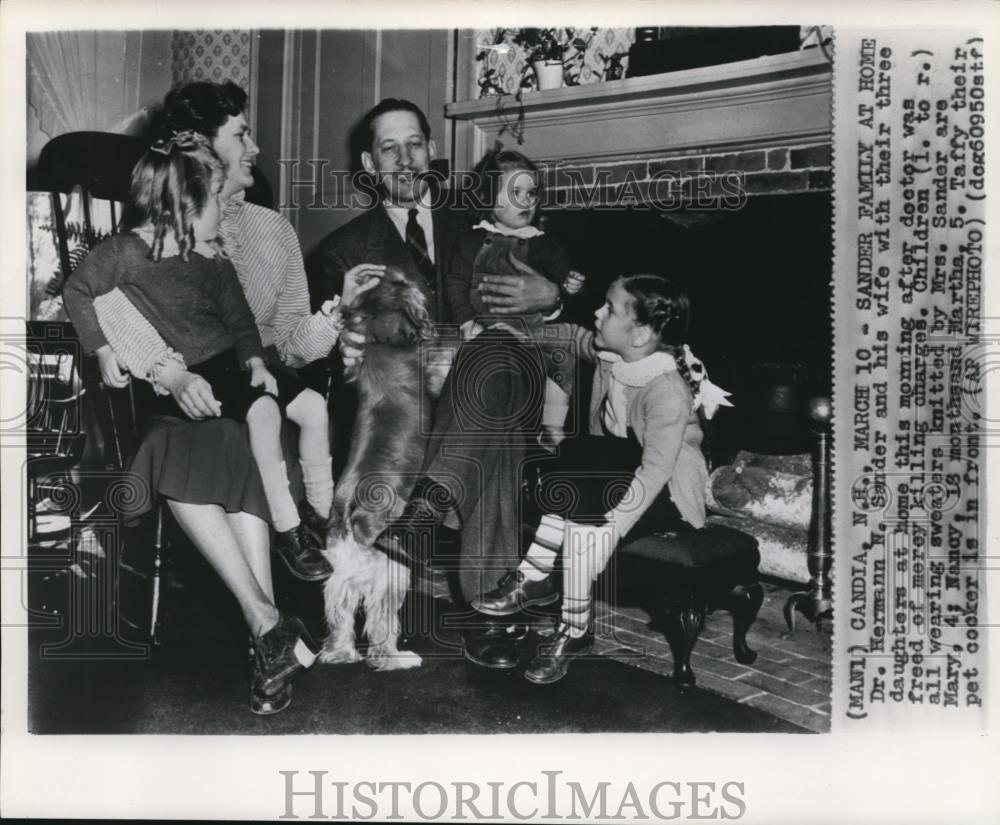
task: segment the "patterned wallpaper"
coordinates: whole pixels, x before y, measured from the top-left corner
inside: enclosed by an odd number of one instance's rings
[[[603,81],[606,64],[604,57],[623,53],[622,65],[627,68],[628,61],[627,54],[635,39],[635,29],[597,28],[581,61],[573,59],[576,53],[573,49],[566,53],[564,63],[568,65],[566,79],[568,85],[589,84]],[[504,93],[515,93],[525,72],[526,57],[523,48],[509,43],[507,49],[489,48],[483,61],[478,61],[477,81],[481,81],[488,70],[493,68],[495,80]],[[476,30],[476,45],[480,50],[495,44],[499,29]],[[584,27],[574,29],[576,35],[585,39],[590,35],[591,29]],[[533,86],[534,74],[529,68],[527,74]],[[480,97],[489,93],[481,91]]]
[[[174,84],[187,81],[204,80],[219,82],[231,80],[249,91],[251,78],[253,39],[250,30],[196,30],[192,31],[175,31],[173,35],[172,79]]]

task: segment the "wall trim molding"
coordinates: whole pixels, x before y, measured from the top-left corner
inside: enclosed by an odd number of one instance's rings
[[[525,129],[523,151],[538,161],[623,158],[664,151],[737,151],[741,149],[830,140],[832,132],[832,66],[817,49],[698,69],[524,94]],[[473,127],[461,130],[466,138],[456,146],[455,168],[468,170],[497,139],[506,122],[517,117],[517,104],[511,95],[450,103],[445,116]],[[511,147],[515,141],[506,134],[500,138]]]

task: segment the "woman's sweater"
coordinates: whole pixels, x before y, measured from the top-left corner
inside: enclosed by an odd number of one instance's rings
[[[129,301],[172,349],[181,354],[188,365],[197,364],[232,348],[241,364],[254,356],[263,356],[263,348],[254,318],[231,263],[221,258],[207,258],[192,252],[187,263],[175,255],[156,262],[149,259],[149,246],[135,234],[123,233],[104,242],[90,252],[67,282],[63,298],[86,353],[91,353],[108,342],[99,322],[94,304],[95,300],[116,290]]]

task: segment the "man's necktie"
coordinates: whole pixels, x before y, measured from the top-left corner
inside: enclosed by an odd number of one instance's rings
[[[408,218],[405,231],[407,245],[414,260],[429,289],[434,292],[436,285],[436,276],[434,264],[429,257],[425,234],[417,219],[418,210],[412,207],[408,212]]]

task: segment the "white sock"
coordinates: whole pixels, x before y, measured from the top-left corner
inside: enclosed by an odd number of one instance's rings
[[[281,461],[273,465],[266,466],[258,465],[263,484],[264,493],[268,503],[272,518],[272,523],[276,531],[285,532],[298,526],[300,522],[297,508],[289,490],[289,484],[285,462]]]
[[[560,430],[564,428],[569,411],[569,396],[551,379],[546,378],[545,391],[542,419],[543,426]]]
[[[300,460],[307,500],[318,515],[323,518],[329,517],[333,499],[334,487],[330,456],[328,455],[319,459],[310,461]]]

